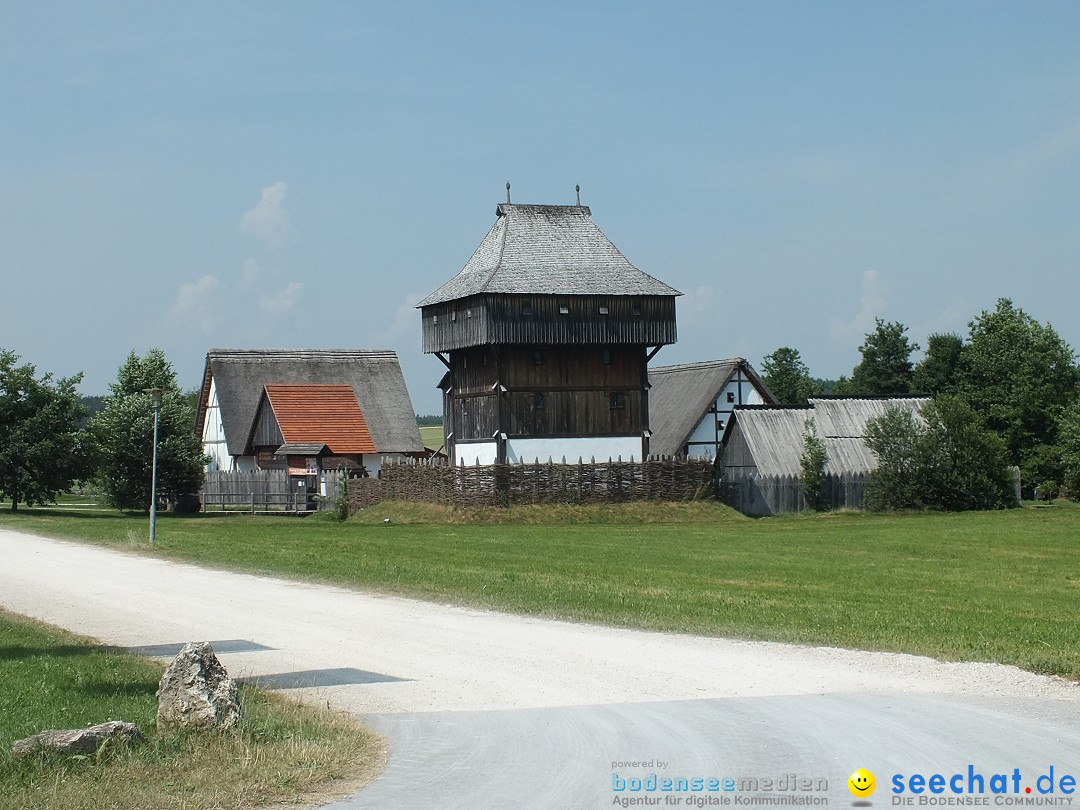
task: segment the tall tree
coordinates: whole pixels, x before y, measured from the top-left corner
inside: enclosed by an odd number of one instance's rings
[[[1072,402],[1059,419],[1058,426],[1058,432],[1063,470],[1063,484],[1068,493],[1074,500],[1080,498],[1080,397]]]
[[[808,398],[816,392],[816,387],[810,376],[808,368],[802,359],[798,350],[788,347],[780,347],[763,358],[762,366],[763,380],[782,405],[805,405]]]
[[[177,384],[174,370],[161,350],[154,349],[141,358],[132,352],[118,372],[117,382],[109,386],[113,394],[107,399],[104,409],[91,420],[90,429],[95,437],[99,452],[98,485],[110,503],[119,508],[149,510],[151,495],[154,419],[151,397],[146,389],[161,388],[163,392],[159,421],[158,463],[157,480],[159,496],[174,499],[178,496],[198,492],[203,482],[204,461],[200,439],[194,433],[194,412]]]
[[[905,334],[907,328],[899,322],[886,322],[877,317],[875,330],[867,334],[863,343],[859,348],[862,358],[851,374],[851,386],[855,394],[874,396],[910,393],[913,375],[912,352],[918,350],[918,344],[909,342]]]
[[[994,311],[985,311],[969,324],[970,336],[963,355],[962,393],[987,422],[1005,441],[1011,463],[1020,465],[1024,479],[1033,486],[1044,479],[1045,448],[1056,444],[1058,424],[1063,413],[1076,395],[1080,373],[1074,364],[1074,351],[1049,324],[1040,324],[1006,298],[1001,298]]]
[[[962,337],[953,333],[935,333],[928,336],[926,354],[924,358],[914,369],[912,385],[914,391],[933,395],[957,393],[960,388],[964,347]]]
[[[10,351],[0,351],[0,494],[11,499],[11,510],[17,510],[20,503],[31,505],[55,501],[57,496],[88,471],[89,450],[85,434],[77,428],[86,411],[75,389],[82,375],[54,380],[49,373],[38,378],[33,364],[18,365],[18,357]]]

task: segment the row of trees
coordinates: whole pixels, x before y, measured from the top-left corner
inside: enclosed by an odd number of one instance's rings
[[[0,496],[11,500],[11,509],[53,502],[77,481],[93,487],[105,501],[119,508],[150,510],[154,414],[149,389],[160,388],[163,392],[159,416],[158,495],[170,499],[197,492],[202,486],[204,461],[199,439],[193,434],[194,412],[189,398],[179,388],[174,370],[162,351],[155,349],[140,358],[133,351],[121,367],[100,410],[87,420],[87,409],[75,390],[82,376],[55,379],[48,373],[39,376],[33,364],[19,364],[19,358],[11,351],[0,351]]]
[[[956,334],[933,334],[928,337],[924,358],[916,364],[911,357],[921,347],[909,339],[904,324],[879,320],[859,348],[861,359],[850,375],[834,381],[815,380],[796,349],[783,346],[765,357],[762,366],[764,380],[783,404],[799,405],[815,394],[829,393],[868,396],[920,394],[951,398],[943,407],[951,413],[965,405],[983,427],[1003,441],[1005,464],[1019,466],[1026,491],[1045,481],[1054,482],[1074,494],[1080,494],[1080,375],[1074,352],[1049,323],[1041,324],[1005,297],[992,310],[984,311],[969,323],[966,338]]]

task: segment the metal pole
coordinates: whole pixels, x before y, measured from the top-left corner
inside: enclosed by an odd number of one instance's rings
[[[156,491],[157,465],[159,429],[159,419],[163,389],[146,389],[151,396],[154,415],[154,430],[152,460],[152,485],[150,509],[150,542],[151,546],[155,545],[156,537],[156,514],[157,510]]]

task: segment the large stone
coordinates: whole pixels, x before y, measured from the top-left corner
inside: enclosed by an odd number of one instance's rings
[[[177,727],[199,729],[232,728],[241,721],[242,711],[237,687],[215,655],[210,644],[205,642],[185,644],[162,676],[157,693],[158,701],[157,728]]]
[[[40,751],[56,752],[73,755],[92,755],[107,743],[111,745],[125,745],[145,740],[135,724],[119,721],[109,721],[88,728],[65,730],[49,730],[30,737],[15,741],[12,747],[12,754],[17,757],[24,757]]]

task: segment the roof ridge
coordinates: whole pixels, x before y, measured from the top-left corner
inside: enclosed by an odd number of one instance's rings
[[[746,362],[744,357],[733,357],[731,358],[705,361],[701,361],[663,366],[658,366],[649,368],[649,372],[664,373],[697,368],[714,368],[729,364],[737,364],[742,362]]]

